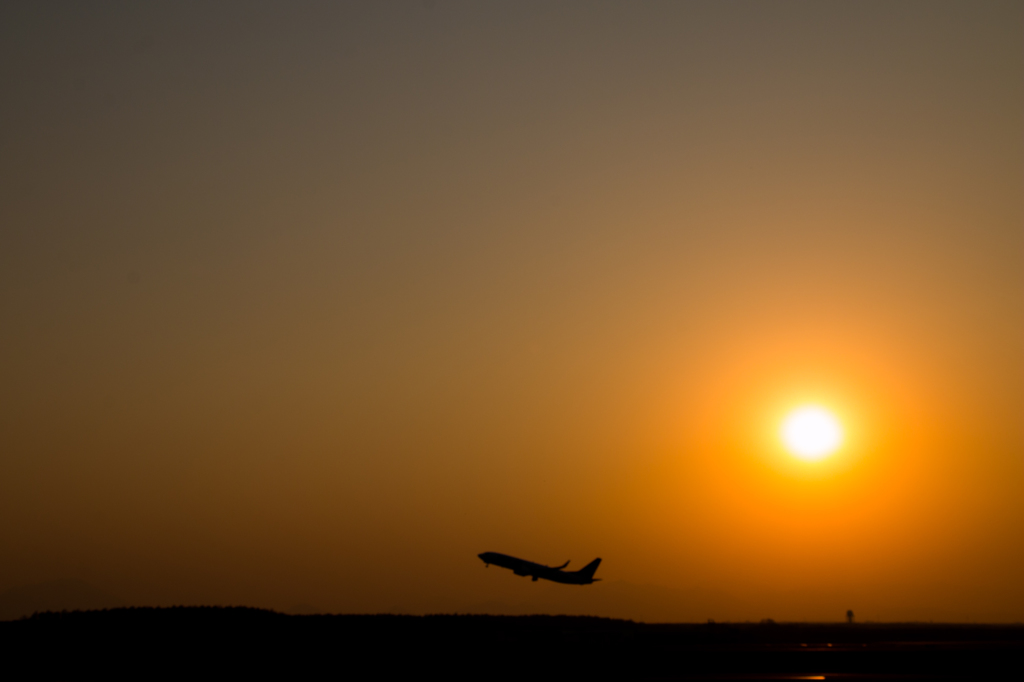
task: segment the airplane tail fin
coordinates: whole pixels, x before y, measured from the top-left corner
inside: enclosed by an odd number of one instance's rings
[[[583,568],[578,571],[581,576],[588,579],[593,579],[593,576],[601,562],[601,558],[597,558]]]

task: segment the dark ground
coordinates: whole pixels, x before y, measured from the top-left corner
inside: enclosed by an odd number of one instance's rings
[[[1024,626],[924,624],[802,624],[770,623],[647,624],[600,618],[557,616],[289,616],[256,608],[142,608],[38,614],[26,619],[0,622],[0,677],[45,680],[270,677],[281,679],[323,679],[410,676],[438,673],[450,677],[479,679],[613,677],[624,679],[799,679],[823,675],[825,679],[1024,679]]]

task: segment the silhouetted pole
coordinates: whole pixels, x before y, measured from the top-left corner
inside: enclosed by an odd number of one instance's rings
[[[846,614],[848,621],[849,624],[852,624],[854,621],[854,613],[852,610],[848,610]]]

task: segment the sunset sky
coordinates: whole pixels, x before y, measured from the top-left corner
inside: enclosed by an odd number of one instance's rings
[[[77,579],[128,604],[242,604],[286,611],[584,613],[650,620],[841,620],[851,608],[860,620],[1024,621],[1024,6],[1019,2],[435,2],[3,3],[0,17],[0,590]],[[843,428],[839,449],[811,462],[786,451],[781,434],[787,413],[807,404],[826,409]],[[601,556],[600,583],[583,587],[531,582],[476,559],[488,550],[573,569]]]

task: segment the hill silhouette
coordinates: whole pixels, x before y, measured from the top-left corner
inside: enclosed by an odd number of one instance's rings
[[[0,657],[6,670],[37,679],[180,678],[186,676],[267,676],[410,675],[433,671],[452,677],[491,677],[599,674],[634,678],[722,679],[739,675],[749,679],[837,672],[869,679],[876,675],[916,675],[915,679],[994,675],[1004,662],[1014,662],[1024,651],[1024,626],[900,624],[802,624],[798,623],[652,624],[595,617],[446,615],[426,616],[359,615],[294,616],[253,608],[175,607],[35,614],[32,618],[0,623]]]

